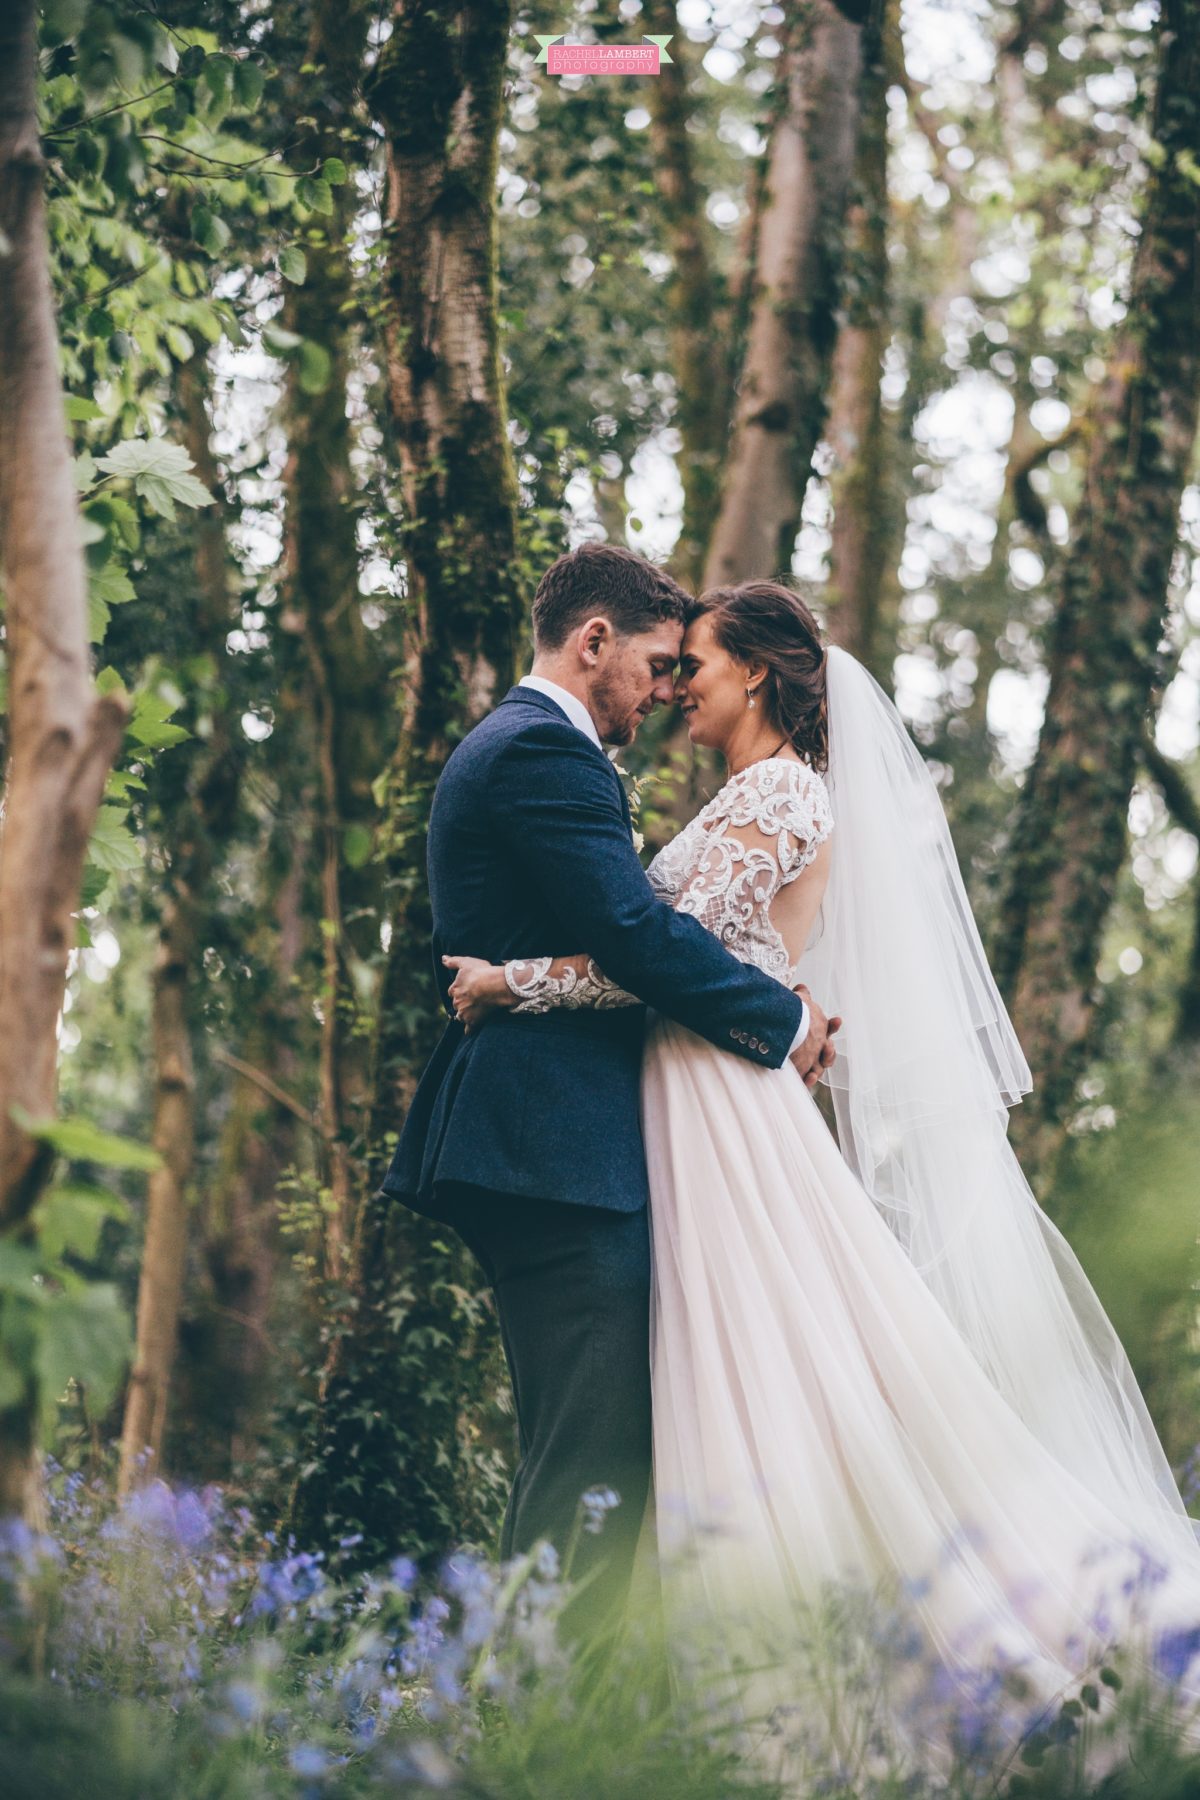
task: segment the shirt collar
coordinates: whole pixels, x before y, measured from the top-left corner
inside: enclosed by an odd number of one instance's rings
[[[523,677],[517,685],[531,688],[547,696],[563,709],[570,721],[599,748],[604,749],[594,722],[588,710],[577,697],[548,679],[531,674]]]

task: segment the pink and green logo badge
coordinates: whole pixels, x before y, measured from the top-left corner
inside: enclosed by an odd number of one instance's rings
[[[661,66],[673,62],[666,49],[671,37],[667,35],[645,36],[639,44],[567,44],[562,36],[535,36],[540,52],[535,62],[547,64],[548,73],[562,75],[658,75]]]

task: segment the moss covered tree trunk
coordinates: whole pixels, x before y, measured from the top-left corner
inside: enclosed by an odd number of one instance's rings
[[[677,463],[684,488],[683,526],[672,558],[677,578],[694,587],[702,576],[709,535],[717,514],[731,409],[731,335],[730,298],[711,260],[703,189],[697,179],[689,121],[692,111],[688,91],[690,60],[682,39],[672,46],[672,59],[649,84],[655,177],[673,269],[666,295],[671,346],[671,366],[678,394],[674,422],[682,440]],[[644,15],[646,32],[669,36],[677,31],[674,0],[650,0]]]
[[[379,978],[382,871],[370,854],[380,813],[372,790],[392,747],[389,683],[377,636],[364,625],[359,588],[358,499],[351,463],[352,435],[347,409],[356,307],[347,251],[359,196],[351,183],[334,187],[332,213],[315,216],[305,232],[306,279],[287,293],[287,327],[325,351],[327,363],[315,371],[302,359],[290,364],[285,405],[289,452],[285,473],[284,624],[300,637],[307,680],[302,700],[312,734],[311,752],[320,810],[316,847],[322,960],[318,1081],[322,1184],[327,1191],[323,1246],[325,1275],[343,1280],[362,1176],[373,989]],[[317,0],[296,10],[303,35],[295,82],[296,113],[307,127],[290,153],[299,166],[316,167],[335,156],[357,167],[361,160],[360,87],[368,21],[365,4]]]
[[[814,450],[823,430],[837,326],[836,311],[842,263],[845,206],[854,171],[860,103],[863,27],[829,0],[806,0],[791,11],[784,26],[781,77],[787,92],[768,149],[767,191],[760,216],[754,260],[756,284],[720,507],[703,575],[706,586],[788,571]]]
[[[118,695],[97,696],[91,680],[83,552],[59,372],[57,335],[50,281],[43,186],[44,166],[36,119],[36,10],[32,0],[12,0],[0,13],[0,578],[3,582],[8,686],[8,760],[0,857],[0,1225],[0,1232],[20,1234],[50,1172],[46,1146],[12,1115],[15,1106],[41,1121],[54,1114],[57,1094],[57,1032],[87,844],[128,712]],[[0,1515],[38,1513],[33,1394],[0,1409]]]
[[[472,1330],[460,1255],[431,1224],[375,1196],[417,1077],[443,1023],[433,983],[423,837],[433,785],[450,749],[497,701],[513,677],[525,599],[517,558],[517,485],[508,442],[498,343],[495,182],[509,8],[401,0],[368,96],[388,143],[385,341],[389,403],[399,462],[407,585],[407,650],[399,691],[399,732],[388,776],[387,872],[393,911],[373,1070],[368,1194],[357,1217],[347,1312],[334,1328],[310,1456],[293,1495],[294,1528],[321,1539],[336,1529],[364,1534],[354,1554],[364,1562],[401,1548],[432,1548],[478,1529],[490,1497],[486,1484],[463,1476],[471,1439],[462,1414],[473,1374]]]
[[[193,743],[185,786],[163,805],[166,876],[152,980],[153,1114],[151,1138],[164,1161],[148,1178],[145,1235],[138,1287],[135,1359],[126,1391],[117,1486],[124,1493],[139,1479],[159,1474],[178,1339],[188,1241],[188,1189],[195,1145],[194,998],[205,977],[201,959],[209,910],[214,905],[213,874],[236,825],[241,770],[240,739],[220,691],[200,701],[211,716],[211,730]],[[212,507],[194,520],[196,581],[193,613],[196,652],[210,660],[217,685],[221,682],[227,636],[241,614],[232,587],[222,508]],[[219,472],[211,447],[207,364],[203,353],[179,370],[178,399],[184,439],[200,479],[210,492],[219,492]]]
[[[1073,545],[1065,558],[1049,656],[1050,685],[1040,745],[1025,787],[1013,834],[1007,891],[995,961],[1036,1080],[1035,1092],[1014,1115],[1014,1135],[1030,1170],[1048,1174],[1064,1130],[1097,1009],[1096,965],[1102,933],[1126,847],[1126,814],[1149,703],[1159,677],[1164,613],[1180,503],[1195,442],[1200,394],[1200,188],[1193,174],[1200,151],[1200,0],[1165,0],[1158,30],[1158,75],[1153,128],[1156,150],[1134,259],[1129,304],[1097,402]]]
[[[881,399],[882,363],[889,335],[887,237],[887,140],[888,34],[895,31],[894,7],[864,27],[862,98],[854,198],[846,220],[845,314],[834,356],[827,435],[837,461],[830,478],[834,510],[828,594],[829,638],[866,663],[886,687],[891,685],[891,654],[881,640],[881,604],[888,568],[903,528],[903,511],[889,494],[890,448]]]

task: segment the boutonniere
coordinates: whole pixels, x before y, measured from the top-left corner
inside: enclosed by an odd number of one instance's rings
[[[613,749],[609,753],[613,766],[624,788],[634,826],[632,830],[632,838],[635,850],[640,855],[644,848],[644,836],[637,828],[636,823],[642,804],[644,788],[651,778],[649,775],[637,776],[625,769],[617,759],[620,751]]]

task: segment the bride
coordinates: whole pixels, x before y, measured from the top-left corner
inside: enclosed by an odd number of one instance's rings
[[[834,997],[845,1020],[836,1061],[825,1074],[838,1130],[835,1140],[810,1089],[790,1065],[772,1072],[723,1054],[677,1022],[651,1014],[641,1085],[653,1248],[652,1361],[654,1474],[660,1548],[681,1575],[675,1598],[721,1631],[797,1619],[830,1582],[902,1586],[950,1676],[989,1666],[1019,1669],[1037,1695],[1065,1692],[1111,1644],[1144,1629],[1182,1642],[1200,1621],[1200,1547],[1125,1355],[1078,1261],[1036,1202],[1006,1138],[1007,1108],[1031,1088],[1030,1074],[982,951],[935,784],[883,690],[847,652],[823,647],[810,610],[785,586],[758,580],[702,595],[683,642],[676,694],[692,743],[722,752],[729,779],[648,868],[656,892],[709,927],[734,954],[788,983]],[[637,1004],[584,955],[493,965],[456,957],[452,1001],[470,1029],[498,1005],[535,1013],[556,1006]]]

